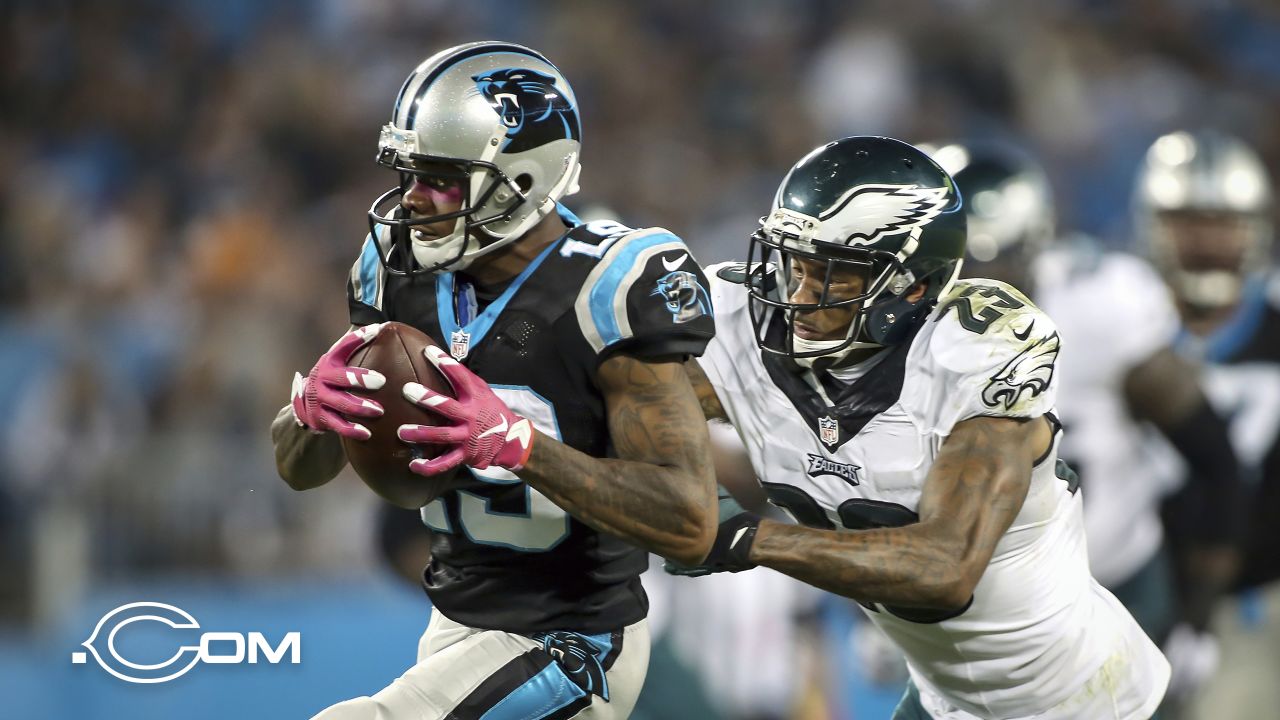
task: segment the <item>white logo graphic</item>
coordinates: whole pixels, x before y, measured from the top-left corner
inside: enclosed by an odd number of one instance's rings
[[[133,624],[144,621],[158,622],[179,630],[199,630],[201,625],[188,612],[171,605],[154,602],[136,602],[121,606],[107,613],[97,624],[87,640],[82,644],[89,652],[72,652],[72,664],[86,664],[89,654],[108,673],[126,682],[142,684],[164,683],[184,675],[197,663],[221,664],[258,663],[260,658],[271,664],[281,664],[288,652],[288,663],[300,664],[300,632],[288,632],[274,648],[260,632],[205,632],[200,635],[198,645],[180,645],[174,654],[162,662],[148,664],[130,661],[122,657],[117,647],[118,633]]]
[[[470,334],[461,328],[452,332],[451,337],[450,353],[454,359],[460,361],[464,359],[469,352]]]
[[[1051,384],[1060,346],[1057,332],[1036,342],[1012,359],[990,378],[982,393],[982,401],[990,407],[1012,411],[1018,403],[1025,399],[1029,401],[1045,392]]]
[[[837,423],[831,416],[824,416],[818,421],[820,438],[825,445],[834,446],[838,444],[839,436],[839,428]]]
[[[859,473],[861,466],[853,464],[840,463],[815,454],[807,454],[808,461],[807,474],[812,477],[816,477],[828,475],[838,477],[855,486],[860,484],[860,478]]]
[[[688,257],[687,253],[681,255],[673,261],[669,261],[664,257],[661,258],[662,264],[667,272],[673,272],[682,266]]]
[[[483,438],[493,434],[504,433],[508,430],[508,423],[506,417],[501,417],[501,421],[500,423],[489,428],[476,437],[478,439]]]
[[[846,192],[834,205],[819,216],[827,236],[847,237],[852,244],[871,245],[885,237],[917,229],[931,222],[949,202],[947,188],[921,188],[910,185],[891,185],[869,184],[855,187]]]
[[[506,436],[506,440],[514,440],[519,442],[522,448],[527,448],[531,440],[533,428],[530,422],[526,419],[522,419],[511,426],[510,432]]]

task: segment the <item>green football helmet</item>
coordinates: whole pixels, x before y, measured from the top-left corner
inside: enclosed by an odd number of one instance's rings
[[[792,167],[779,187],[772,208],[752,237],[746,274],[750,312],[758,345],[765,351],[794,358],[803,365],[811,365],[816,357],[835,365],[851,351],[897,344],[907,339],[957,277],[965,250],[966,226],[960,194],[951,177],[924,152],[904,142],[885,137],[857,136],[831,142],[812,151]],[[815,312],[843,307],[852,317],[842,339],[810,339],[797,335],[796,323]],[[809,268],[825,267],[824,279],[816,302],[795,302],[795,265],[800,261]],[[832,292],[832,278],[861,277],[860,290],[842,295]],[[910,289],[923,282],[923,296],[909,301]]]
[[[964,196],[967,222],[967,240],[964,276],[999,280],[1013,285],[1026,293],[1033,292],[1032,262],[1053,242],[1055,221],[1054,202],[1047,175],[1038,163],[1024,151],[1004,143],[975,141],[942,145],[936,149],[923,147],[953,178]]]

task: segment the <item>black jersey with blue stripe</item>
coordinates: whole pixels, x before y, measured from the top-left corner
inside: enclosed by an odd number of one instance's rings
[[[1236,581],[1239,588],[1257,587],[1280,578],[1280,497],[1280,271],[1253,278],[1246,284],[1241,300],[1232,315],[1207,336],[1199,337],[1184,329],[1174,347],[1204,366],[1205,391],[1218,413],[1229,421],[1234,448],[1245,472],[1248,520],[1243,543],[1243,561]],[[1199,517],[1198,489],[1188,485],[1175,500],[1175,522]]]
[[[516,412],[530,419],[542,432],[597,458],[614,456],[603,399],[595,375],[601,361],[617,352],[643,359],[700,355],[715,332],[705,276],[680,239],[660,228],[635,230],[610,222],[583,223],[562,208],[567,234],[541,252],[499,295],[480,308],[468,301],[465,278],[451,273],[416,277],[390,276],[380,269],[372,236],[351,271],[347,292],[353,325],[395,320],[425,331],[482,378]],[[526,633],[567,629],[588,633],[608,632],[644,618],[648,604],[638,577],[647,567],[647,554],[618,538],[597,532],[574,518],[510,472],[495,468],[471,471],[472,480],[421,509],[424,523],[432,529],[432,560],[424,572],[424,584],[433,604],[451,619],[470,626]]]

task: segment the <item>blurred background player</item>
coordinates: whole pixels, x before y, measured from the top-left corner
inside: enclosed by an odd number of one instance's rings
[[[347,462],[338,435],[357,442],[370,436],[359,420],[385,411],[360,393],[386,382],[376,371],[347,367],[350,357],[388,319],[411,324],[439,341],[425,353],[453,387],[451,396],[409,383],[403,396],[441,418],[440,426],[401,425],[398,434],[404,442],[434,446],[436,455],[412,460],[410,469],[430,478],[458,467],[470,478],[422,507],[422,520],[431,530],[431,557],[422,579],[434,608],[414,665],[382,691],[332,706],[316,716],[328,720],[481,717],[493,711],[512,718],[627,718],[641,688],[648,663],[647,602],[639,577],[648,565],[645,549],[699,561],[709,549],[714,476],[706,428],[681,363],[701,351],[715,331],[704,277],[682,241],[659,227],[635,231],[615,223],[582,223],[557,202],[577,190],[581,131],[577,100],[565,77],[541,54],[524,46],[488,41],[450,47],[423,61],[405,81],[379,139],[377,161],[400,178],[369,210],[370,232],[347,284],[352,330],[324,354],[307,377],[296,376],[292,400],[271,426],[280,475],[297,491],[330,482]]]
[[[1256,718],[1261,708],[1280,707],[1280,582],[1280,391],[1280,283],[1272,259],[1274,196],[1269,172],[1252,149],[1239,139],[1219,131],[1199,130],[1164,134],[1151,145],[1137,174],[1134,193],[1136,230],[1175,299],[1181,322],[1174,348],[1192,362],[1204,365],[1205,389],[1218,412],[1230,419],[1230,435],[1244,471],[1247,510],[1240,525],[1242,545],[1238,572],[1234,577],[1235,597],[1217,612],[1213,625],[1222,642],[1220,667],[1194,705],[1194,718]],[[1214,487],[1195,483],[1196,467],[1185,467],[1162,446],[1170,480],[1182,487],[1170,501],[1166,515],[1176,544],[1195,537],[1207,520],[1205,508],[1216,503]],[[1191,559],[1182,584],[1194,594],[1204,580],[1193,571],[1221,561],[1211,556]]]
[[[1172,349],[1178,327],[1177,310],[1158,273],[1134,254],[1106,251],[1081,234],[1055,241],[1053,193],[1045,173],[1029,155],[1006,143],[978,141],[943,145],[932,156],[951,173],[964,197],[969,229],[964,276],[1008,281],[1030,295],[1058,325],[1064,342],[1059,361],[1059,411],[1065,430],[1060,453],[1080,475],[1091,571],[1125,605],[1151,638],[1163,646],[1173,668],[1170,698],[1186,697],[1212,673],[1213,641],[1206,635],[1211,606],[1230,584],[1236,564],[1234,537],[1238,530],[1241,486],[1238,465],[1223,422],[1203,395],[1198,366],[1179,357]],[[1152,425],[1185,457],[1191,483],[1202,489],[1195,523],[1187,526],[1178,547],[1189,575],[1179,584],[1159,513],[1168,483],[1143,447]]]
[[[768,567],[832,593],[859,600],[871,620],[904,651],[911,678],[895,719],[1009,717],[1138,719],[1151,717],[1165,692],[1170,667],[1125,608],[1089,575],[1077,478],[1056,457],[1061,426],[1054,413],[1060,336],[1052,320],[1012,286],[989,280],[957,280],[967,237],[960,193],[947,173],[916,147],[885,137],[850,137],[815,148],[789,170],[749,247],[749,262],[718,266],[711,277],[719,328],[705,355],[687,365],[708,417],[724,417],[737,428],[768,497],[801,524],[783,524],[745,511],[722,494],[720,527],[712,553],[697,569],[672,567],[673,572],[693,575]]]

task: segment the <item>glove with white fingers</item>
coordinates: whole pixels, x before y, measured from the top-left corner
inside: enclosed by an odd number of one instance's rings
[[[365,441],[372,435],[367,428],[346,418],[375,418],[383,415],[383,409],[377,402],[347,391],[352,390],[377,390],[385,384],[385,377],[374,370],[348,366],[351,357],[378,334],[383,324],[374,324],[353,329],[337,341],[317,362],[306,377],[295,372],[291,393],[291,410],[297,424],[318,434],[331,431],[345,438]]]
[[[462,464],[481,470],[496,466],[515,472],[523,467],[532,452],[534,429],[529,421],[510,410],[483,379],[437,347],[429,345],[424,351],[427,358],[449,382],[456,397],[445,396],[417,383],[407,383],[403,389],[404,396],[419,407],[442,416],[452,422],[436,426],[403,425],[398,428],[398,437],[404,442],[449,447],[436,458],[411,460],[410,469],[417,474],[429,476],[448,471]]]

